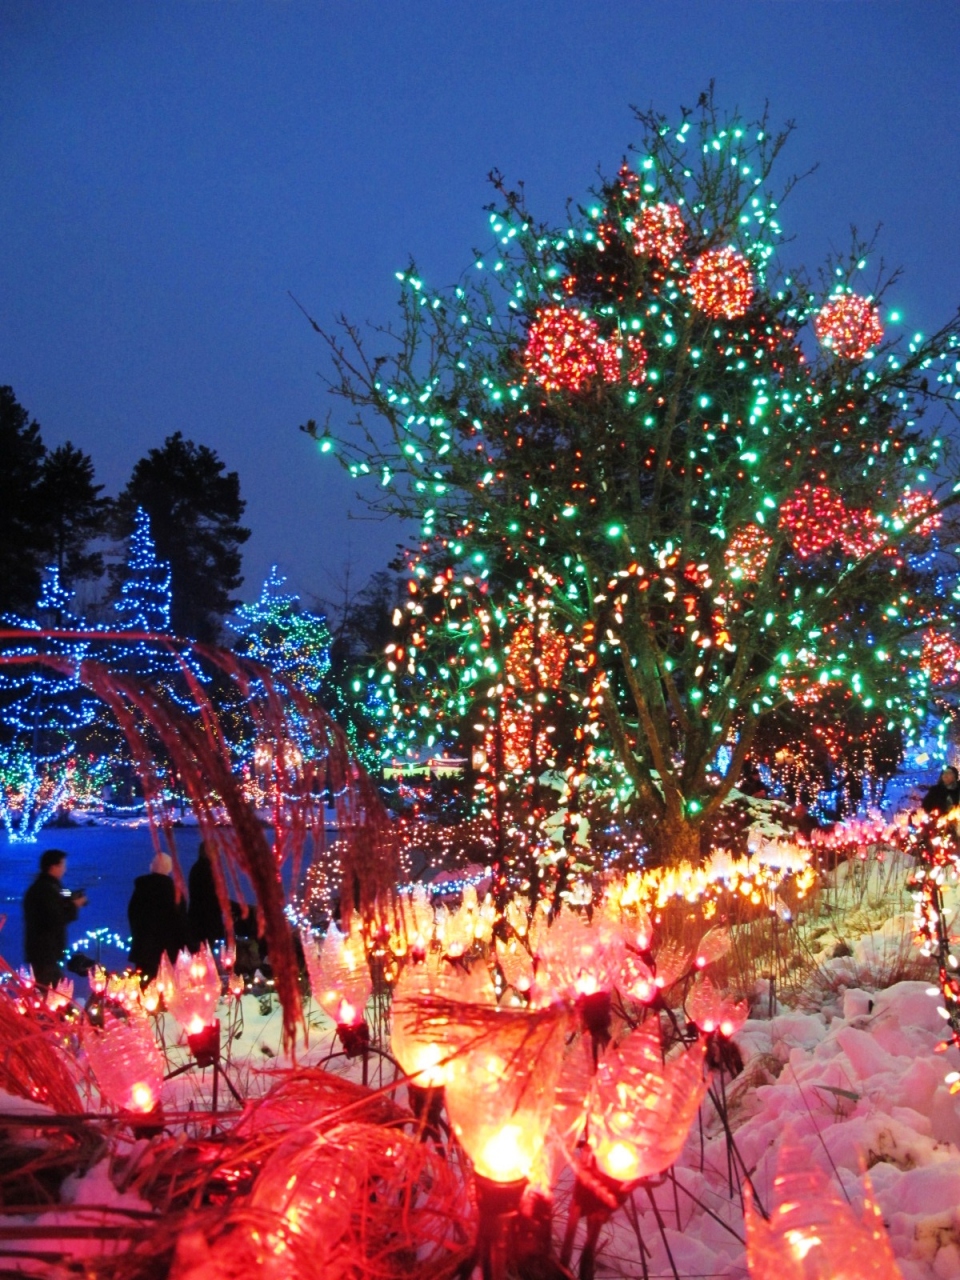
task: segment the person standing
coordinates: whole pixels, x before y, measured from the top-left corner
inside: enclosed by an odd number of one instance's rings
[[[187,942],[187,925],[185,904],[182,899],[178,901],[172,876],[172,858],[167,854],[159,851],[152,860],[149,873],[135,879],[134,890],[128,905],[128,917],[131,933],[130,961],[148,980],[156,977],[164,951],[173,963]]]
[[[198,848],[198,857],[189,874],[189,902],[188,915],[191,938],[191,946],[197,949],[206,941],[212,949],[216,942],[223,940],[225,936],[224,920],[216,887],[212,865],[205,844],[202,840]]]
[[[87,897],[83,891],[68,892],[63,889],[62,881],[66,868],[67,853],[58,849],[48,849],[41,856],[39,873],[26,892],[23,901],[25,929],[25,956],[27,964],[31,966],[38,985],[54,988],[62,976],[61,962],[67,946],[67,926],[77,919],[79,908],[86,905]]]
[[[923,798],[922,807],[928,813],[934,815],[941,815],[960,805],[960,775],[956,768],[948,766],[943,770],[937,783],[932,786]]]

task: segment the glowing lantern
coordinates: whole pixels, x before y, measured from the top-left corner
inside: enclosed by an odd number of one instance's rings
[[[302,938],[311,988],[314,997],[327,1014],[334,1020],[338,1028],[358,1028],[364,1025],[364,1009],[372,991],[372,980],[367,962],[364,941],[358,929],[345,934],[332,924],[319,948],[313,935],[304,932]]]
[[[573,911],[565,904],[548,929],[541,930],[536,943],[537,967],[536,979],[531,994],[534,1005],[542,1006],[558,999],[576,1002],[584,1024],[593,1039],[595,1053],[609,1038],[612,992],[618,981],[627,951],[621,926],[602,911],[596,911],[591,920]]]
[[[553,1011],[535,1014],[513,1008],[490,1008],[483,1020],[464,1017],[456,1028],[451,1027],[454,1050],[446,1090],[446,1103],[453,1129],[472,1162],[479,1177],[500,1184],[528,1181],[542,1148],[550,1122],[562,1058],[564,1035],[569,1026],[566,1017]],[[464,1036],[464,1023],[470,1028]]]
[[[391,1046],[394,1055],[406,1074],[421,1088],[436,1089],[446,1084],[450,1075],[448,1059],[457,1046],[454,1028],[445,1023],[439,1030],[435,1020],[426,1013],[436,1001],[452,1001],[461,1004],[495,1004],[495,991],[485,966],[479,965],[470,970],[453,969],[432,956],[427,963],[407,966],[397,982],[391,1012]]]
[[[707,250],[696,259],[688,281],[689,290],[697,307],[711,317],[733,319],[745,314],[753,297],[754,289],[753,275],[748,260],[738,251],[730,247],[716,250]]]
[[[825,1173],[811,1163],[807,1154],[786,1145],[781,1151],[774,1187],[775,1204],[767,1223],[754,1206],[749,1186],[745,1187],[745,1219],[750,1280],[899,1280],[900,1275],[879,1209],[872,1197],[872,1189],[867,1178],[863,1210],[859,1217]]]
[[[46,996],[47,1007],[53,1012],[57,1012],[66,1007],[72,1002],[74,987],[72,979],[60,979],[54,988],[48,989]]]
[[[125,1021],[109,1019],[104,1030],[100,1031],[88,1024],[84,1027],[83,1044],[102,1095],[121,1110],[141,1114],[151,1113],[158,1104],[163,1080],[164,1064],[149,1023],[141,1017]]]
[[[496,954],[506,982],[518,991],[525,994],[530,991],[534,977],[533,957],[516,938],[511,938],[506,944],[499,937],[496,941]]]
[[[868,351],[882,340],[884,331],[877,306],[867,298],[851,293],[836,296],[825,303],[814,319],[814,328],[816,336],[821,345],[843,359],[861,360]]]
[[[642,958],[629,952],[625,956],[617,984],[618,991],[644,1004],[651,1003],[659,993],[660,989],[657,984],[653,971]]]
[[[88,974],[88,980],[91,991],[94,995],[101,995],[105,992],[108,980],[106,972],[100,965],[94,965],[90,970]]]
[[[696,968],[701,970],[730,952],[732,945],[732,939],[729,929],[722,927],[714,927],[702,936],[697,947],[694,961]]]
[[[643,1029],[631,1034],[599,1062],[588,1127],[595,1160],[601,1172],[618,1183],[629,1184],[641,1178],[655,1176],[671,1166],[679,1156],[708,1084],[703,1077],[704,1043],[700,1043],[664,1063],[658,1028]]]
[[[737,1002],[723,995],[707,977],[699,977],[686,1001],[688,1017],[705,1034],[717,1033],[728,1038],[737,1033],[742,1027],[748,1016],[747,1001]]]
[[[221,980],[209,948],[205,943],[195,955],[186,950],[180,951],[175,966],[171,965],[166,953],[162,955],[156,982],[166,1008],[187,1032],[189,1036],[197,1035],[216,1023],[216,1009],[221,993]]]
[[[260,1273],[279,1280],[287,1280],[291,1274],[300,1274],[292,1264],[302,1249],[310,1261],[312,1274],[324,1275],[340,1241],[348,1229],[360,1184],[359,1175],[344,1146],[336,1140],[336,1130],[328,1134],[318,1134],[310,1128],[295,1133],[282,1144],[266,1162],[256,1181],[250,1200],[251,1211],[260,1211],[271,1226],[259,1235],[267,1247],[260,1262]]]

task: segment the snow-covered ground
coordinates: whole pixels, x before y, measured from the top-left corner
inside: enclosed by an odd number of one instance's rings
[[[936,1052],[946,1031],[930,981],[895,980],[912,959],[909,896],[903,891],[908,867],[894,857],[859,867],[851,863],[841,868],[822,916],[806,925],[816,981],[788,1004],[759,991],[753,1007],[758,1015],[773,1006],[774,1017],[752,1017],[735,1038],[744,1070],[722,1081],[737,1148],[762,1205],[771,1205],[777,1162],[785,1145],[838,1184],[858,1214],[869,1179],[904,1280],[960,1279],[960,1095],[951,1095],[943,1077],[960,1066],[960,1054]],[[685,1280],[747,1280],[739,1178],[730,1176],[727,1145],[717,1113],[708,1099],[675,1170],[676,1186],[668,1178],[653,1190],[664,1233],[645,1193],[636,1192],[631,1209],[617,1213],[602,1234],[596,1275],[627,1278],[643,1276],[637,1232],[648,1250],[647,1273],[651,1280],[677,1275]],[[249,995],[221,1008],[227,1072],[245,1098],[263,1095],[290,1061],[281,1051],[281,1016],[275,997]],[[152,1206],[113,1187],[105,1158],[63,1184],[61,1205],[37,1218],[5,1216],[6,1225],[133,1221]],[[358,1081],[361,1064],[337,1055],[332,1023],[310,1004],[308,1045],[297,1050],[300,1065],[321,1064]],[[191,1070],[164,1084],[163,1105],[169,1116],[202,1110],[209,1105],[212,1073]],[[170,1068],[186,1060],[178,1026],[169,1018],[164,1030]],[[68,1247],[76,1256],[113,1245],[76,1239]],[[388,1084],[394,1072],[377,1061],[371,1071],[371,1085]],[[20,1112],[34,1104],[0,1096],[0,1112]],[[569,1174],[562,1180],[557,1202],[562,1211],[570,1189]],[[235,1106],[225,1089],[220,1090],[220,1106]]]

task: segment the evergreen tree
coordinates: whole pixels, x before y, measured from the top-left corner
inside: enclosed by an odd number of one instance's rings
[[[166,636],[173,642],[171,625],[172,605],[172,575],[169,563],[157,557],[149,516],[143,508],[137,508],[134,518],[134,528],[129,538],[126,559],[117,576],[119,592],[113,606],[115,621],[107,622],[105,630],[132,633],[129,642],[113,641],[98,648],[97,657],[114,672],[135,676],[145,682],[162,686],[171,697],[189,710],[195,710],[195,703],[188,691],[184,666],[199,680],[206,679],[189,649],[163,642]]]
[[[865,285],[868,250],[856,240],[850,255],[827,264],[820,287],[779,264],[784,241],[771,174],[788,134],[722,117],[707,97],[676,126],[654,113],[639,115],[645,134],[636,165],[626,165],[562,231],[535,224],[521,196],[502,187],[490,221],[496,241],[469,281],[447,294],[429,292],[414,268],[401,274],[403,319],[392,354],[371,355],[353,327],[327,337],[337,371],[334,390],[359,409],[360,432],[345,441],[319,436],[321,451],[338,454],[354,475],[377,477],[376,508],[421,521],[422,539],[411,560],[409,599],[394,651],[394,713],[425,735],[444,720],[486,738],[508,713],[525,719],[524,739],[555,729],[560,709],[576,714],[578,757],[568,764],[571,785],[604,784],[607,810],[634,817],[658,857],[694,857],[735,782],[761,722],[789,703],[830,693],[909,729],[930,688],[915,658],[921,634],[949,632],[959,601],[936,592],[936,578],[957,571],[952,549],[932,568],[919,567],[929,536],[957,495],[939,431],[920,420],[954,410],[960,345],[956,320],[933,335],[897,338],[898,313],[880,311],[890,279]],[[733,754],[725,777],[713,767],[723,746]],[[520,772],[528,781],[538,768],[527,747]],[[544,660],[553,669],[548,688],[540,683]]]
[[[132,531],[138,506],[149,514],[159,556],[170,563],[172,574],[172,626],[175,633],[204,642],[217,642],[225,616],[239,603],[232,594],[242,584],[240,548],[251,532],[240,524],[245,506],[236,472],[229,472],[214,450],[185,439],[178,431],[138,461],[128,483],[117,502],[118,531],[125,535]]]
[[[57,566],[61,582],[71,584],[79,579],[99,577],[103,571],[103,553],[88,550],[91,541],[106,532],[110,501],[101,497],[103,486],[95,483],[93,462],[89,456],[68,442],[45,454],[37,497],[39,517],[45,530],[46,548]]]
[[[239,636],[234,648],[241,654],[263,664],[276,674],[284,677],[321,703],[325,703],[324,694],[329,688],[331,634],[325,617],[302,609],[299,597],[284,590],[285,577],[273,564],[263,585],[258,602],[240,606],[230,624]]]
[[[46,537],[39,516],[39,498],[43,476],[44,448],[38,424],[17,401],[10,386],[0,386],[0,456],[4,460],[0,470],[0,611],[29,609],[40,590]]]
[[[60,672],[47,665],[26,663],[0,665],[0,818],[11,841],[33,842],[41,828],[60,808],[95,793],[106,779],[102,761],[88,759],[78,748],[79,740],[98,712],[98,701],[80,684],[75,674]],[[47,629],[84,630],[83,622],[71,610],[71,595],[61,586],[57,566],[50,567],[32,618],[7,615],[4,622],[27,633]],[[42,652],[57,654],[79,665],[89,648],[86,640],[43,639]],[[3,652],[27,658],[38,653],[38,644],[25,637],[6,644]]]

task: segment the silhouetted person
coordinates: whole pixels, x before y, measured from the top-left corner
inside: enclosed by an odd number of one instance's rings
[[[960,775],[955,767],[948,767],[943,770],[937,783],[929,789],[922,802],[922,807],[927,813],[935,815],[943,814],[960,805]]]
[[[189,874],[189,905],[188,912],[191,946],[197,949],[206,941],[212,949],[215,943],[224,939],[225,935],[223,916],[218,897],[211,863],[205,844],[201,841],[198,850],[198,857]]]
[[[756,762],[749,758],[744,762],[740,780],[737,787],[742,794],[755,798],[767,798],[767,788]]]
[[[62,976],[61,962],[67,947],[67,926],[78,917],[78,909],[88,903],[84,891],[68,892],[62,888],[62,879],[66,869],[66,852],[56,849],[48,849],[41,856],[39,874],[28,889],[23,900],[25,931],[25,957],[40,985],[54,987]]]
[[[171,877],[172,859],[166,853],[157,853],[151,864],[150,873],[136,878],[133,893],[128,905],[128,917],[131,933],[130,962],[148,978],[156,977],[162,955],[165,951],[173,963],[187,944],[187,921],[184,901],[177,901],[175,886]]]

